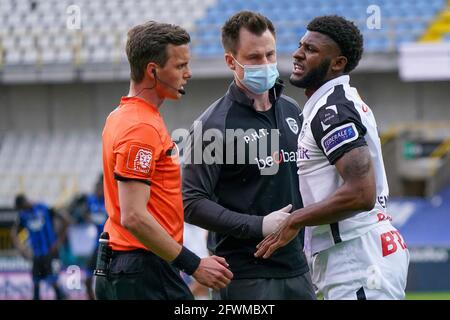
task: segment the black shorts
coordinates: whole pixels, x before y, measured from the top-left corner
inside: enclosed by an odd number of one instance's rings
[[[55,280],[56,282],[56,276],[53,271],[52,264],[52,262],[54,258],[52,255],[45,255],[43,256],[37,256],[33,258],[32,274],[33,278],[34,281],[41,280],[51,280],[49,281]]]
[[[114,250],[110,268],[109,277],[96,276],[95,293],[97,299],[102,300],[143,299],[150,300],[193,300],[194,298],[186,283],[182,280],[179,270],[149,251],[139,250],[121,252]]]

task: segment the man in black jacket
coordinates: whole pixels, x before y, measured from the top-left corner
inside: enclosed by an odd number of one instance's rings
[[[269,19],[259,14],[244,10],[230,18],[222,27],[222,41],[225,51],[225,61],[234,74],[234,80],[225,95],[210,106],[192,126],[183,171],[183,195],[186,221],[209,230],[208,250],[226,258],[235,277],[228,286],[212,295],[217,299],[315,299],[307,264],[303,251],[303,232],[291,243],[278,251],[268,260],[255,258],[256,245],[265,236],[276,231],[283,220],[289,216],[290,209],[302,208],[302,199],[298,192],[298,181],[296,163],[297,140],[302,121],[301,112],[295,101],[281,94],[283,90],[276,64],[275,30]]]

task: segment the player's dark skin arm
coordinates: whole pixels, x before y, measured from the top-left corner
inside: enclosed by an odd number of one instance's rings
[[[336,168],[344,181],[343,185],[337,189],[335,193],[327,199],[295,212],[293,226],[299,228],[306,226],[311,226],[334,223],[354,215],[358,212],[371,210],[375,206],[376,192],[375,177],[368,147],[366,146],[353,149],[341,157],[335,164]]]
[[[287,218],[280,228],[278,232],[271,234],[258,244],[255,256],[266,258],[270,257],[275,250],[289,243],[292,239],[296,237],[300,229],[305,226],[311,226],[329,224],[345,219],[362,211],[369,211],[375,206],[376,192],[375,176],[369,150],[367,146],[353,149],[346,153],[337,161],[335,165],[344,182],[331,196],[324,200],[304,208],[294,211],[289,218]]]

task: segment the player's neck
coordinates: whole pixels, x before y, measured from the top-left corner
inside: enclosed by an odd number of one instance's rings
[[[333,74],[328,76],[319,84],[315,87],[306,88],[305,91],[305,95],[306,95],[308,99],[320,88],[325,84],[330,81],[343,75],[345,75],[342,73],[338,73],[340,74]]]
[[[306,95],[308,99],[313,95],[315,91],[317,91],[316,89],[308,88],[306,89],[305,90],[305,95]]]
[[[159,97],[155,89],[154,89],[152,84],[148,84],[144,81],[140,83],[136,83],[132,81],[131,80],[129,90],[128,97],[136,97],[144,100],[150,104],[153,105],[159,109],[159,108],[162,104],[164,100]]]

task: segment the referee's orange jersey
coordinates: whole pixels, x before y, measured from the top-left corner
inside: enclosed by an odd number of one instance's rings
[[[172,141],[161,116],[156,107],[139,98],[131,97],[122,97],[120,104],[107,118],[102,136],[103,144],[103,160],[105,204],[109,217],[103,229],[109,233],[112,249],[121,251],[139,249],[148,249],[127,230],[121,224],[121,215],[118,192],[118,180],[138,180],[151,186],[150,196],[147,205],[147,210],[178,243],[182,244],[184,216],[181,191],[181,180],[177,146]]]

